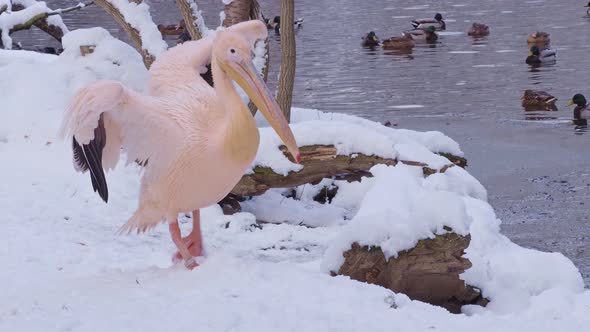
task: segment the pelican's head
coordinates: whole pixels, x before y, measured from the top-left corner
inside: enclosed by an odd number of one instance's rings
[[[221,70],[225,73],[240,86],[259,109],[282,140],[296,161],[300,162],[300,156],[297,144],[288,123],[275,99],[253,65],[253,49],[256,41],[266,39],[268,34],[266,26],[262,21],[254,20],[234,25],[226,30],[219,32],[213,45],[212,58],[219,66]]]

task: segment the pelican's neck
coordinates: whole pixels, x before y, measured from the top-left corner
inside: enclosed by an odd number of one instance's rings
[[[234,87],[233,81],[220,67],[214,58],[211,65],[215,91],[224,113],[222,117],[223,123],[219,131],[222,136],[222,142],[221,147],[223,152],[231,159],[243,163],[250,164],[254,158],[258,149],[259,139],[259,133],[254,119],[250,111]]]

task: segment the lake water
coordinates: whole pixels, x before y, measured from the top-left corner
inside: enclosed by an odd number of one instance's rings
[[[577,92],[590,96],[589,76],[590,60],[590,19],[586,15],[584,1],[460,0],[418,1],[296,0],[296,17],[305,18],[304,26],[297,30],[297,70],[293,103],[297,106],[352,114],[383,122],[390,121],[400,127],[419,130],[440,130],[458,141],[469,160],[468,170],[488,188],[489,200],[503,222],[503,233],[521,245],[547,251],[559,251],[568,256],[580,269],[586,281],[590,283],[590,226],[587,211],[590,204],[590,172],[589,135],[583,131],[576,131],[569,121],[572,117],[572,109],[566,109],[565,104]],[[372,50],[360,48],[361,35],[372,29],[382,38],[400,35],[402,31],[411,28],[410,19],[431,17],[437,12],[443,13],[448,29],[442,33],[436,45],[417,47],[409,54],[394,54],[379,49]],[[555,65],[532,69],[523,62],[528,52],[525,36],[537,30],[547,31],[559,56]],[[62,16],[70,29],[101,25],[122,39],[126,38],[112,19],[97,6]],[[524,113],[519,101],[525,89],[544,89],[558,98],[558,112]],[[175,24],[180,17],[173,0],[150,0],[155,23]],[[56,45],[41,32],[18,32],[14,37],[26,47]],[[222,1],[197,1],[209,26],[218,26]],[[271,34],[271,63],[269,81],[272,89],[276,86],[280,48],[279,37]],[[490,25],[491,35],[476,41],[465,34],[473,21]],[[260,1],[264,14],[270,18],[278,14],[280,1]],[[66,7],[78,1],[46,0],[51,7]]]

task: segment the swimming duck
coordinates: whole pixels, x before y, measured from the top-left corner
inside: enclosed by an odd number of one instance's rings
[[[582,94],[575,94],[572,99],[566,106],[571,106],[575,104],[576,106],[574,109],[573,115],[574,119],[574,123],[579,124],[575,122],[582,122],[585,124],[586,120],[586,116],[588,112],[590,109],[590,105],[587,105],[587,102],[585,98]]]
[[[376,35],[374,31],[370,31],[369,33],[362,38],[362,46],[365,47],[373,47],[378,46],[380,45],[380,41],[378,37]]]
[[[590,16],[590,8],[588,9],[587,10],[587,16]],[[590,7],[590,2],[585,6],[583,7]]]
[[[443,19],[442,15],[438,12],[434,17],[434,19],[420,19],[414,20],[413,19],[412,24],[415,29],[425,29],[430,26],[432,26],[437,30],[445,30],[446,28],[446,24]]]
[[[392,37],[388,39],[382,41],[381,44],[384,49],[407,49],[412,48],[415,46],[415,42],[409,34],[406,34],[400,37]]]
[[[267,27],[267,29],[274,29],[276,33],[280,33],[280,16],[276,16],[271,20],[264,17],[264,14],[263,16],[263,20]],[[303,18],[299,18],[294,20],[294,25],[296,28],[300,28],[305,20]]]
[[[182,33],[185,29],[185,23],[183,18],[178,24],[174,25],[163,25],[161,24],[157,25],[158,30],[159,30],[162,35],[178,35]]]
[[[549,44],[550,42],[550,34],[549,34],[545,32],[538,31],[530,34],[527,38],[527,42],[529,45],[534,44],[540,46],[545,46]]]
[[[487,25],[474,22],[471,28],[469,29],[467,34],[470,36],[477,37],[481,37],[489,35],[489,28]]]
[[[404,32],[403,34],[406,35],[410,36],[413,40],[418,41],[424,41],[429,43],[433,43],[437,41],[438,37],[437,33],[435,31],[435,27],[433,26],[428,26],[425,30],[419,29],[409,30]]]
[[[525,62],[530,65],[536,65],[548,62],[552,62],[556,60],[556,51],[546,48],[541,50],[535,45],[530,48],[530,53]]]
[[[556,110],[555,102],[557,101],[557,98],[544,91],[536,90],[525,90],[523,97],[521,98],[522,102],[522,106],[527,110],[531,110],[546,109]]]

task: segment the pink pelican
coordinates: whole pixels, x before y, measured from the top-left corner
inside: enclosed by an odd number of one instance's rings
[[[194,259],[202,254],[202,242],[199,210],[217,202],[230,192],[253,161],[259,147],[259,133],[250,111],[234,87],[234,82],[240,86],[260,110],[285,144],[296,161],[300,161],[299,151],[292,132],[277,103],[253,66],[252,57],[255,42],[267,38],[267,27],[260,21],[248,21],[233,26],[204,39],[185,43],[170,49],[156,60],[150,69],[149,94],[143,95],[130,90],[118,82],[103,80],[82,88],[74,95],[64,116],[61,132],[64,138],[72,138],[75,169],[80,172],[90,171],[93,188],[106,203],[108,192],[104,171],[114,168],[119,158],[121,148],[127,152],[127,163],[137,161],[145,166],[141,182],[138,208],[122,228],[122,232],[143,232],[154,227],[160,222],[167,221],[172,240],[178,248],[175,258],[183,259],[186,267],[192,269],[198,265]],[[178,213],[193,212],[193,230],[183,239],[178,223]],[[215,87],[209,86],[199,75],[210,62]]]

